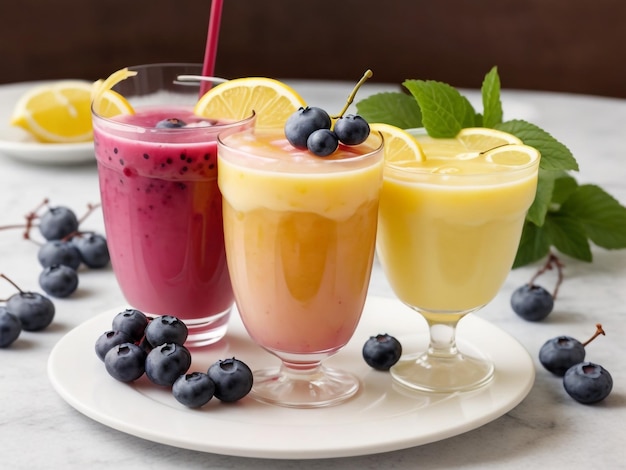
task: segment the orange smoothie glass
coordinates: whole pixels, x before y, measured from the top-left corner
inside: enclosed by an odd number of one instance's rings
[[[217,183],[217,135],[224,130],[241,129],[253,126],[254,118],[236,122],[198,117],[193,114],[193,108],[199,97],[199,81],[184,81],[178,78],[184,75],[201,75],[201,64],[153,64],[128,68],[137,74],[118,83],[112,90],[124,96],[135,112],[106,118],[93,112],[94,140],[104,221],[113,270],[119,285],[129,305],[149,315],[173,315],[184,321],[189,330],[186,346],[204,346],[220,340],[225,335],[234,299],[227,266],[223,239],[222,202]],[[171,118],[183,120],[184,127],[164,128],[159,123]]]
[[[342,348],[351,338],[362,313],[374,258],[379,192],[382,182],[382,138],[373,132],[365,143],[355,146],[341,146],[337,152],[324,158],[294,148],[286,140],[282,129],[256,130],[220,136],[218,146],[219,186],[223,195],[224,232],[228,264],[238,309],[246,329],[254,341],[283,361],[276,369],[255,371],[252,395],[260,401],[291,407],[310,408],[336,404],[354,395],[359,387],[359,380],[348,372],[325,367],[321,362]]]
[[[511,269],[519,243],[526,213],[535,196],[540,156],[534,148],[515,143],[502,145],[486,151],[453,151],[445,155],[438,152],[457,146],[453,140],[444,143],[415,132],[427,159],[420,161],[386,162],[380,204],[377,252],[387,278],[399,299],[422,315],[429,326],[430,343],[427,351],[402,357],[391,369],[392,377],[401,384],[412,389],[431,392],[450,392],[476,389],[488,383],[493,378],[494,368],[492,361],[481,355],[478,349],[470,354],[460,352],[456,343],[456,324],[466,315],[480,309],[495,297]]]

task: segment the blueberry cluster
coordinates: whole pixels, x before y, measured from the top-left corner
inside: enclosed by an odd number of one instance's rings
[[[34,292],[23,291],[16,286],[13,282],[4,275],[0,275],[16,287],[19,292],[13,295],[6,300],[5,305],[0,306],[0,348],[6,348],[16,341],[22,331],[28,331],[33,332],[40,331],[48,327],[53,320],[55,313],[55,307],[52,301],[47,297],[41,294]]]
[[[402,347],[400,342],[394,337],[385,333],[370,337],[365,343],[362,350],[362,355],[367,364],[375,370],[388,371],[392,366],[398,362],[402,353]]]
[[[145,374],[149,381],[160,386],[171,387],[173,395],[181,404],[191,408],[198,408],[209,402],[213,396],[224,402],[233,402],[239,400],[248,394],[252,387],[252,372],[246,364],[234,358],[218,361],[209,367],[207,372],[189,372],[191,365],[191,352],[183,345],[188,335],[188,329],[184,322],[175,317],[167,315],[151,318],[137,309],[126,309],[115,316],[112,321],[112,329],[105,332],[96,340],[95,347],[96,354],[104,362],[107,372],[116,379],[123,382],[135,381]]]
[[[62,298],[67,297],[77,290],[79,281],[78,276],[78,269],[81,264],[94,269],[103,268],[109,264],[110,257],[105,237],[97,233],[91,232],[79,232],[80,223],[75,213],[69,208],[62,206],[49,208],[41,217],[39,223],[39,231],[46,241],[40,248],[38,252],[38,259],[43,269],[39,277],[39,284],[45,293],[53,297]]]
[[[285,135],[290,144],[299,149],[303,150],[307,149],[315,155],[323,157],[328,156],[337,150],[340,142],[346,145],[358,145],[366,140],[370,132],[369,124],[361,116],[352,114],[338,117],[333,128],[331,116],[324,110],[319,107],[302,107],[288,118],[284,126]]]
[[[599,335],[605,335],[602,326],[598,324],[596,333],[587,341],[583,343],[569,336],[558,336],[545,342],[539,350],[539,361],[548,371],[562,378],[565,391],[575,400],[584,404],[593,404],[606,398],[612,390],[613,382],[611,374],[600,365],[585,360],[586,353],[585,346]]]

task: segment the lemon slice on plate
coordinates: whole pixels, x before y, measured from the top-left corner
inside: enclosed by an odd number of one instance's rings
[[[426,157],[422,148],[415,138],[403,129],[388,124],[380,123],[374,123],[369,125],[372,131],[378,132],[382,135],[384,143],[384,158],[387,163],[393,163],[417,161],[424,161]]]
[[[302,97],[295,91],[287,85],[277,80],[263,77],[248,77],[231,80],[220,84],[212,88],[200,98],[194,109],[194,113],[199,116],[211,118],[239,120],[247,118],[254,112],[256,116],[256,127],[272,127],[283,126],[288,117],[301,107],[306,105]]]

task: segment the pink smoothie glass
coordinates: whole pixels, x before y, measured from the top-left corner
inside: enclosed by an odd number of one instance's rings
[[[190,331],[186,346],[201,346],[214,343],[225,335],[234,298],[226,262],[222,221],[222,199],[217,184],[216,141],[218,134],[226,130],[241,130],[252,127],[254,118],[233,122],[198,117],[193,114],[193,107],[199,97],[199,81],[184,77],[201,75],[201,64],[155,64],[128,68],[138,73],[112,88],[130,103],[136,113],[105,118],[93,112],[94,141],[105,227],[113,269],[122,292],[131,306],[151,316],[172,315],[184,321]],[[162,127],[165,121],[183,127]]]

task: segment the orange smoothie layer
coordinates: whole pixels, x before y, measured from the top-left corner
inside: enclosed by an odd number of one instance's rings
[[[538,157],[533,164],[513,151],[500,153],[495,161],[486,161],[482,156],[465,154],[458,157],[427,155],[426,161],[387,165],[381,195],[377,249],[388,279],[397,296],[406,303],[431,312],[460,312],[480,307],[493,299],[510,270],[516,254],[526,213],[534,198],[536,190]]]
[[[360,156],[377,150],[380,141],[366,143],[355,147],[343,147],[330,158],[322,158],[295,149],[285,140],[282,132],[272,134],[257,132],[253,134],[238,134],[224,138],[228,146],[237,146],[237,151],[220,146],[218,180],[224,199],[225,236],[229,267],[241,316],[250,335],[261,345],[271,350],[310,354],[339,349],[349,340],[360,317],[365,300],[374,253],[377,220],[378,198],[382,180],[382,161]]]

